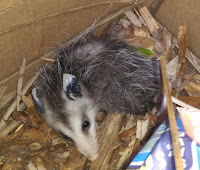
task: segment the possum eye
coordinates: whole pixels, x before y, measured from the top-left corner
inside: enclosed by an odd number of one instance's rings
[[[90,127],[90,122],[86,120],[86,122],[85,120],[82,124],[82,130],[87,131]]]

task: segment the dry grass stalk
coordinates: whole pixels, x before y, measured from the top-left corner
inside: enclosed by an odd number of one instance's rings
[[[175,157],[174,156],[175,162],[175,166],[177,170],[183,170],[182,158],[181,155],[179,142],[178,137],[177,126],[176,121],[173,104],[172,104],[170,92],[169,88],[169,84],[166,69],[166,60],[164,56],[163,55],[160,59],[161,74],[163,83],[164,93],[166,97],[168,114],[169,122],[170,126],[170,130],[172,139],[173,148]]]
[[[8,135],[12,130],[13,132],[13,128],[14,130],[19,124],[17,121],[13,120],[13,122],[12,122],[7,126],[5,126],[7,127],[3,129],[0,133],[0,137],[2,137]]]
[[[7,86],[1,86],[0,89],[0,100],[1,102],[1,98],[3,97],[3,95],[7,88]]]
[[[191,51],[187,49],[186,56],[189,62],[193,65],[196,70],[200,73],[200,61]]]
[[[135,26],[140,27],[142,26],[142,23],[141,22],[134,13],[130,10],[128,11],[127,11],[124,13],[127,17]]]
[[[147,26],[143,19],[135,7],[134,10],[136,14],[141,21],[144,26]]]
[[[23,76],[22,75],[24,74],[25,68],[26,60],[24,57],[23,62],[23,63],[21,67],[20,68],[20,75],[19,73],[20,78],[18,79],[17,90],[17,111],[19,111],[19,105],[21,100],[21,96],[20,98],[23,83]]]
[[[188,29],[186,25],[182,26],[180,26],[179,29],[178,35],[177,39],[179,47],[178,56],[179,56],[178,61],[179,61],[178,68],[176,75],[176,83],[177,81],[176,92],[175,97],[179,97],[178,96],[180,92],[180,90],[181,78],[183,71],[184,68],[186,63],[186,50],[188,46],[189,43],[188,38]]]
[[[1,118],[0,123],[0,131],[2,130],[5,125],[6,124],[4,120],[6,120],[11,116],[12,112],[16,109],[17,104],[16,100],[17,101],[16,97],[14,100],[7,109],[6,111]],[[21,93],[21,95],[25,95],[25,94],[32,85],[34,81],[35,81],[38,76],[38,74],[35,75],[35,76],[30,79],[29,80],[24,87]]]
[[[107,13],[117,1],[118,0],[111,0],[109,5],[108,6],[98,17],[95,21],[94,23],[98,23]]]
[[[2,131],[0,131],[0,136],[6,136],[7,135],[15,129],[19,124],[18,122],[14,121],[12,122],[8,125],[2,127]],[[25,107],[24,103],[20,103],[19,107],[20,108],[18,109],[22,111],[26,109],[26,105]]]
[[[161,38],[159,27],[156,22],[155,20],[150,13],[146,7],[143,7],[139,9],[139,11],[148,28],[151,34],[155,39],[160,40]]]
[[[127,11],[128,11],[134,8],[134,6],[138,3],[139,3],[140,2],[136,1],[137,3],[135,3],[131,5],[130,5],[127,7],[125,7],[114,13],[106,17],[106,18],[102,20],[94,26],[94,30],[95,29],[107,23],[113,19]]]
[[[50,62],[54,62],[54,59],[42,57],[40,57],[42,60]]]

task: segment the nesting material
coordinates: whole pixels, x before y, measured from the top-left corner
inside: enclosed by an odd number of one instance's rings
[[[63,170],[86,169],[93,169],[97,170],[104,169],[125,169],[136,153],[142,146],[151,134],[157,121],[157,116],[147,114],[144,116],[136,116],[128,114],[116,113],[111,113],[105,114],[101,112],[97,115],[98,129],[98,142],[100,147],[99,156],[96,160],[92,162],[78,152],[78,151],[71,141],[64,139],[44,122],[42,118],[37,114],[31,98],[30,93],[26,94],[32,87],[32,85],[38,75],[37,74],[28,81],[22,90],[22,77],[20,77],[18,87],[18,94],[2,116],[0,122],[0,167],[3,169],[21,169],[26,168],[31,169],[59,169]],[[96,24],[94,28],[102,31],[101,26],[117,16],[121,17],[121,22],[116,22],[117,28],[122,28],[122,24],[125,29],[119,29],[117,34],[120,39],[139,48],[138,52],[149,57],[153,56],[158,58],[162,55],[165,55],[168,61],[173,60],[178,55],[173,48],[174,46],[182,48],[170,33],[165,28],[162,33],[162,28],[155,20],[148,11],[146,7],[139,9],[140,15],[136,9],[132,10],[134,6],[132,5],[121,10]],[[186,48],[188,42],[181,40],[184,47],[184,54],[197,71],[191,71],[188,64],[184,62],[174,62],[172,67],[177,67],[178,63],[181,67],[181,73],[174,72],[171,76],[173,80],[172,87],[174,94],[180,94],[184,89],[188,94],[183,98],[179,98],[187,102],[189,98],[191,106],[196,106],[196,99],[191,97],[192,93],[191,91],[200,93],[199,85],[200,83],[199,68],[199,60]],[[190,81],[184,81],[184,87],[182,76],[176,79],[176,74],[186,75],[188,74],[193,75]],[[172,101],[178,105],[184,105],[184,103],[173,97]],[[2,86],[0,89],[0,100],[6,87]],[[51,62],[54,60],[44,57],[41,58]],[[179,86],[173,86],[179,81]],[[26,64],[24,60],[23,67]]]

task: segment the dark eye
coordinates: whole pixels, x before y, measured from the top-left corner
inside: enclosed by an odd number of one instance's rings
[[[82,127],[83,130],[88,130],[90,126],[90,122],[86,120],[86,121],[83,122]]]

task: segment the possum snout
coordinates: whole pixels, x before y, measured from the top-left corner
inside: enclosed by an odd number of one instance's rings
[[[99,148],[98,143],[96,137],[89,136],[85,138],[87,139],[83,141],[79,141],[76,145],[79,151],[80,152],[85,156],[91,161],[92,161],[98,158],[99,154]]]

